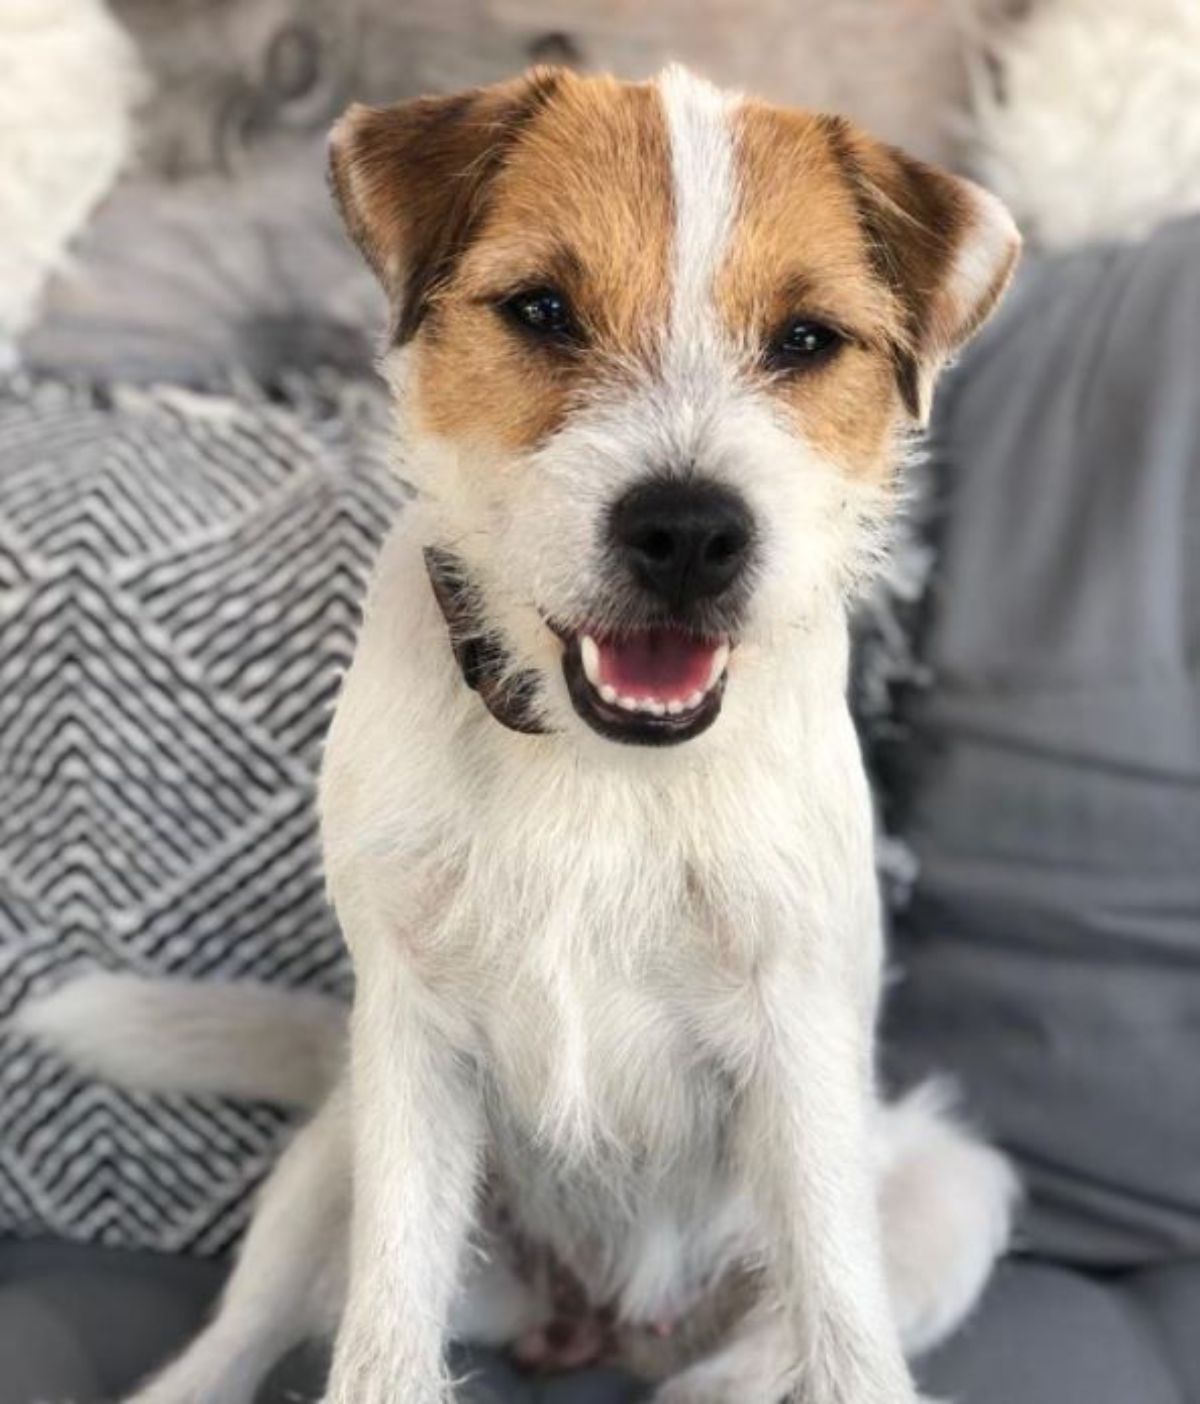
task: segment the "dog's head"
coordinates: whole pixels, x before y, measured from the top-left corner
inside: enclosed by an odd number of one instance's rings
[[[872,140],[844,120],[732,98],[677,69],[646,85],[544,70],[490,89],[347,113],[332,134],[332,178],[350,229],[390,295],[393,342],[384,362],[403,411],[407,471],[432,505],[431,573],[458,641],[465,671],[501,674],[486,691],[498,716],[534,727],[579,725],[620,741],[678,742],[711,726],[746,657],[795,647],[814,611],[841,607],[875,540],[906,431],[924,420],[937,370],[997,302],[1016,258],[1018,236],[1003,206],[978,188]]]

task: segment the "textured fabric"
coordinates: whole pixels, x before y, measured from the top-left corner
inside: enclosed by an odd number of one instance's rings
[[[949,1344],[917,1368],[928,1395],[965,1404],[1193,1404],[1200,1396],[1200,1374],[1194,1325],[1200,1294],[1200,1262],[1105,1281],[1031,1262],[1005,1265],[975,1317]],[[221,1277],[216,1264],[43,1243],[0,1245],[0,1404],[34,1404],[39,1401],[91,1404],[123,1395],[138,1379],[177,1351],[195,1331]],[[504,1361],[486,1354],[456,1358],[468,1380],[458,1395],[463,1404],[631,1404],[646,1397],[645,1389],[608,1369],[538,1381],[513,1371]],[[318,1400],[326,1355],[322,1348],[306,1347],[280,1364],[260,1393],[258,1404],[300,1404]]]
[[[904,752],[908,798],[901,826],[919,858],[920,880],[895,953],[902,975],[893,996],[890,1046],[905,1081],[931,1066],[953,1071],[965,1085],[967,1104],[1018,1156],[1033,1195],[1023,1233],[1039,1253],[1102,1265],[1137,1265],[1200,1249],[1200,735],[1200,219],[1169,224],[1142,247],[1083,251],[1032,266],[1007,307],[963,362],[942,403],[938,451],[946,500],[943,558],[927,652],[937,682],[909,710],[917,741]]]
[[[149,1098],[92,1084],[3,1031],[3,1018],[29,995],[93,966],[349,990],[347,964],[318,870],[313,803],[314,773],[339,671],[349,658],[363,576],[402,490],[373,452],[381,404],[364,390],[299,388],[292,404],[134,390],[98,396],[44,386],[13,387],[0,402],[0,1228],[212,1254],[228,1247],[244,1221],[248,1196],[275,1154],[282,1119],[273,1109],[191,1097]]]

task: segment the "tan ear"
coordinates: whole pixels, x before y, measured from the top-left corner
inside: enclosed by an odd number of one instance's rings
[[[567,71],[542,68],[509,82],[450,96],[421,98],[386,107],[351,106],[334,127],[329,140],[329,176],[348,229],[389,295],[393,311],[393,333],[397,342],[407,341],[418,330],[435,292],[451,275],[478,228],[486,207],[488,188],[524,127],[549,103]]]
[[[927,422],[935,380],[947,360],[989,318],[1008,284],[1020,255],[1021,239],[1012,217],[1000,201],[973,182],[917,160],[839,123],[838,137],[843,163],[851,179],[878,276],[889,284],[900,305],[904,333],[895,350],[900,388],[909,412],[921,423]]]

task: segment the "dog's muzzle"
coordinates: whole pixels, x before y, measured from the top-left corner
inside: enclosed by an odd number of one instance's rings
[[[619,628],[597,622],[569,626],[544,615],[545,622],[561,642],[563,675],[574,710],[593,731],[610,740],[641,745],[675,745],[700,735],[715,722],[721,711],[754,541],[751,519],[739,498],[714,484],[653,480],[636,487],[616,505],[610,522],[611,560],[622,578],[614,583],[613,600],[625,602],[619,612],[634,621]],[[493,717],[510,730],[532,735],[547,732],[539,702],[543,680],[538,670],[517,667],[500,634],[488,625],[484,600],[460,558],[442,547],[426,548],[426,567],[463,680],[479,695]]]
[[[721,710],[734,634],[733,621],[740,617],[752,575],[756,544],[755,522],[743,497],[728,486],[690,472],[654,475],[632,486],[614,504],[608,518],[607,542],[613,599],[625,603],[618,613],[637,622],[616,630],[598,622],[573,629],[554,626],[564,646],[563,670],[573,707],[590,727],[611,740],[665,746],[689,740],[711,727]]]

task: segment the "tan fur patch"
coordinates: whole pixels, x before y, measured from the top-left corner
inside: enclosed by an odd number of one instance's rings
[[[854,195],[821,116],[749,103],[735,113],[734,132],[740,190],[738,215],[729,254],[718,283],[718,305],[728,329],[741,342],[748,364],[760,359],[769,342],[791,318],[806,316],[844,332],[851,339],[837,357],[811,370],[763,377],[802,433],[821,451],[853,474],[876,478],[890,470],[893,430],[899,414],[891,348],[904,334],[903,310],[873,266]]]
[[[769,383],[801,431],[819,448],[854,474],[878,479],[892,467],[894,432],[902,411],[920,419],[927,409],[928,387],[945,357],[984,321],[1007,282],[1019,248],[1014,234],[989,283],[963,302],[953,295],[955,262],[981,211],[969,185],[870,138],[843,119],[749,103],[734,118],[741,201],[733,244],[720,280],[719,301],[726,323],[753,357],[789,318],[808,316],[849,334],[849,342],[835,359],[812,370],[772,377]]]
[[[924,419],[934,377],[948,354],[972,335],[990,314],[1012,275],[1021,243],[1005,211],[968,183],[867,136],[843,118],[826,118],[825,128],[854,195],[877,277],[891,289],[903,311],[903,334],[896,344],[895,357],[901,394],[910,413]],[[956,263],[968,243],[977,245],[972,258],[983,260],[984,281],[979,282],[977,268],[963,285]]]
[[[434,432],[510,451],[530,448],[550,434],[588,391],[632,368],[653,367],[670,314],[674,210],[672,156],[660,89],[556,70],[537,70],[512,82],[451,97],[422,99],[385,109],[353,108],[334,130],[330,166],[346,220],[393,299],[395,340],[416,342],[419,411]],[[738,186],[735,227],[716,289],[719,310],[751,376],[759,376],[807,438],[856,477],[884,476],[901,419],[925,416],[932,382],[945,356],[983,320],[1008,279],[1019,242],[1003,211],[968,184],[878,143],[842,119],[746,102],[731,117]],[[545,286],[566,295],[582,334],[578,349],[528,337],[498,310],[505,296]],[[792,317],[827,322],[848,337],[842,353],[809,371],[767,374],[762,354]]]
[[[333,128],[330,144],[330,176],[349,230],[386,289],[392,302],[394,340],[407,342],[420,327],[434,292],[451,276],[461,256],[478,232],[490,185],[508,149],[557,90],[561,74],[541,68],[511,82],[451,96],[422,98],[380,109],[354,104]]]
[[[494,177],[481,230],[453,276],[434,297],[428,331],[419,349],[419,398],[429,429],[461,439],[479,438],[512,450],[534,445],[560,423],[571,405],[602,377],[619,376],[625,367],[653,360],[667,320],[673,204],[666,128],[657,92],[650,86],[562,75],[553,100],[529,123]],[[567,295],[586,340],[580,353],[533,344],[499,315],[495,304],[510,292],[549,285]]]

